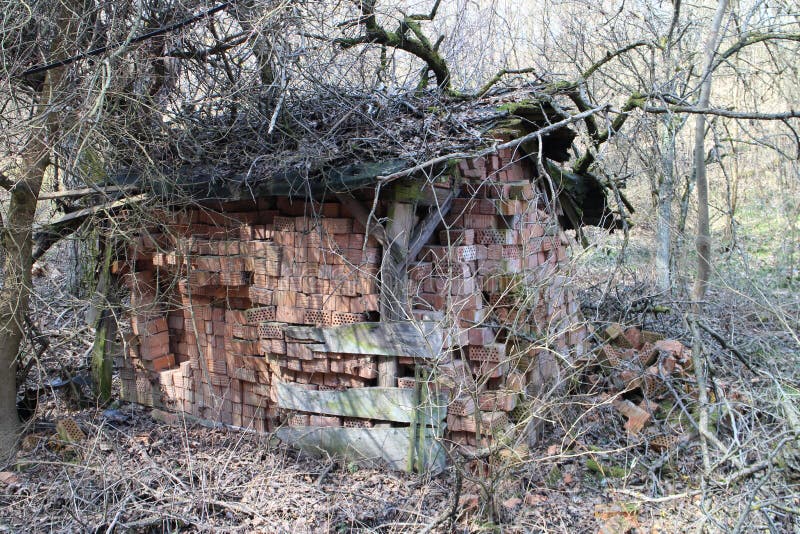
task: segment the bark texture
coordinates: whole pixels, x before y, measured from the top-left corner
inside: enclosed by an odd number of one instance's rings
[[[698,215],[696,244],[697,258],[697,274],[692,294],[692,300],[696,304],[703,300],[705,296],[710,275],[711,265],[711,242],[709,212],[708,181],[706,171],[704,138],[705,134],[705,115],[698,113],[695,124],[695,142],[693,155],[697,194],[697,207]],[[705,47],[704,67],[700,95],[697,107],[704,110],[709,107],[715,54],[719,43],[719,34],[723,17],[728,5],[728,0],[720,0],[715,15]]]

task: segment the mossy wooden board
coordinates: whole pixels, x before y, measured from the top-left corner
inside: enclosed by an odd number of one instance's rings
[[[412,423],[415,406],[413,389],[376,387],[372,388],[354,388],[342,391],[317,391],[309,390],[287,383],[278,383],[277,388],[277,403],[279,408],[319,414],[405,423]],[[426,425],[438,426],[446,416],[446,401],[429,402],[419,408],[424,414]]]
[[[392,469],[409,471],[409,456],[412,443],[409,427],[399,428],[354,428],[332,427],[286,427],[275,430],[277,437],[287,444],[309,454],[318,456],[325,453],[364,465],[372,467],[388,465]],[[446,456],[442,445],[436,441],[431,433],[426,433],[420,470],[434,474],[444,469],[446,461]]]
[[[321,329],[328,352],[384,356],[400,356],[426,358],[435,358],[441,351],[443,340],[442,330],[434,322],[416,322],[398,321],[400,322],[359,323]]]

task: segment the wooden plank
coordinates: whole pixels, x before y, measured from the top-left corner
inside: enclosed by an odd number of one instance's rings
[[[105,194],[116,193],[126,191],[132,191],[138,189],[138,185],[133,184],[129,185],[115,186],[116,185],[92,187],[52,192],[46,192],[39,195],[38,200],[49,200],[61,198],[71,198],[80,197],[93,194]]]
[[[417,256],[425,244],[427,244],[435,230],[449,212],[452,206],[453,200],[460,192],[460,186],[455,186],[441,204],[434,207],[422,222],[418,224],[410,243],[408,253],[405,260],[406,268],[408,263],[414,261]]]
[[[435,359],[439,356],[443,342],[443,332],[436,322],[423,322],[397,321],[399,322],[358,323],[321,329],[328,352],[393,357],[402,356]],[[384,387],[394,386],[394,383]]]
[[[407,470],[409,452],[412,444],[408,428],[352,428],[330,427],[323,428],[313,427],[284,427],[276,430],[277,437],[287,444],[315,456],[325,453],[340,457],[367,467],[387,467],[397,470]],[[446,458],[444,449],[431,433],[424,439],[423,456],[417,464],[421,471],[437,474],[445,468]]]
[[[285,336],[300,341],[312,341],[318,343],[324,343],[325,339],[320,328],[308,326],[289,326],[284,329]]]
[[[277,388],[277,403],[279,408],[320,414],[406,423],[411,423],[415,415],[414,390],[394,387],[354,388],[342,391],[312,391],[287,383],[278,383]],[[446,403],[441,399],[437,399],[421,409],[424,413],[421,417],[425,424],[438,425],[446,416]]]
[[[109,211],[135,203],[142,202],[149,197],[144,193],[103,204],[81,209],[75,211],[68,214],[37,229],[37,230],[42,231],[46,228],[56,227],[74,220],[80,220],[103,211]]]

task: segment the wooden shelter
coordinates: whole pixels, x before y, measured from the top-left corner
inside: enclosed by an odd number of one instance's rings
[[[396,157],[329,166],[314,174],[277,168],[254,177],[252,165],[221,180],[210,179],[206,167],[182,165],[172,186],[193,201],[185,206],[156,210],[127,248],[127,257],[114,266],[130,287],[131,333],[118,366],[124,399],[259,432],[275,431],[287,443],[311,452],[323,450],[358,461],[383,463],[397,469],[436,470],[444,465],[448,443],[477,448],[518,433],[529,401],[565,363],[582,355],[587,331],[563,270],[569,259],[568,240],[561,228],[609,219],[604,196],[579,194],[589,176],[575,177],[559,170],[575,133],[566,125],[552,128],[551,107],[540,104],[506,106],[494,101],[487,106],[497,117],[469,152],[451,157],[441,148],[421,165]]]

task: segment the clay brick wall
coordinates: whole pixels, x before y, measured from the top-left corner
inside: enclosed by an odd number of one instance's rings
[[[182,411],[204,419],[266,432],[276,425],[371,427],[375,421],[302,413],[282,414],[276,407],[275,383],[291,382],[313,390],[376,386],[378,370],[375,356],[325,352],[325,346],[285,328],[290,325],[331,326],[379,320],[379,275],[383,249],[339,202],[310,203],[274,197],[253,202],[230,202],[211,207],[161,215],[161,231],[139,235],[131,245],[124,278],[131,290],[131,329],[125,357],[118,365],[125,400]],[[462,189],[438,230],[408,267],[412,320],[437,321],[446,332],[441,360],[428,372],[430,387],[449,396],[448,437],[456,442],[477,446],[521,416],[519,393],[534,394],[556,370],[556,357],[573,358],[582,354],[586,332],[562,269],[567,261],[567,242],[556,221],[559,208],[536,183],[533,170],[509,152],[461,163],[457,170]],[[399,358],[398,387],[414,387],[414,358]],[[386,208],[378,201],[379,217]]]

